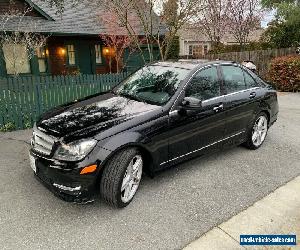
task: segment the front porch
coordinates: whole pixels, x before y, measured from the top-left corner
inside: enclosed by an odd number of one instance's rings
[[[103,54],[110,48],[105,47],[99,37],[61,36],[52,36],[47,39],[46,46],[34,51],[32,56],[28,56],[25,49],[22,45],[15,45],[15,44],[3,46],[0,52],[1,56],[0,69],[0,76],[4,77],[14,75],[16,71],[20,76],[29,75],[41,76],[46,75],[68,75],[91,74],[103,74],[116,71],[114,63],[113,62],[111,70],[108,63],[109,58]],[[18,53],[12,53],[17,50]]]

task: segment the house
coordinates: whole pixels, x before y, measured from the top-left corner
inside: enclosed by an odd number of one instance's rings
[[[191,25],[186,25],[178,32],[180,48],[179,56],[184,57],[189,57],[198,58],[208,53],[208,52],[212,47],[212,43],[209,38],[204,32],[200,32],[199,28],[194,27]],[[221,38],[221,43],[227,45],[231,45],[238,44],[234,38],[231,34],[226,33],[222,39]],[[249,42],[258,41],[264,30],[263,29],[259,29],[250,33],[249,38]]]
[[[109,48],[105,46],[99,35],[105,33],[105,28],[99,19],[99,6],[95,7],[85,0],[79,1],[75,6],[73,1],[69,0],[65,0],[64,12],[60,15],[55,8],[51,7],[47,1],[39,0],[14,0],[12,4],[10,0],[0,0],[0,17],[6,14],[12,8],[21,12],[31,6],[31,10],[22,18],[22,22],[17,18],[11,18],[5,25],[5,29],[0,24],[0,33],[4,31],[23,31],[32,32],[33,26],[35,33],[47,36],[46,46],[38,49],[33,57],[28,56],[25,47],[21,44],[14,48],[18,53],[20,60],[13,64],[9,60],[12,56],[12,45],[7,44],[0,49],[0,76],[4,76],[11,75],[17,66],[21,75],[55,75],[76,74],[80,73],[85,74],[98,74],[110,72],[107,58],[110,53]],[[131,58],[130,62],[134,63],[136,61]]]
[[[208,52],[211,48],[211,44],[210,40],[204,33],[200,32],[198,28],[195,28],[191,26],[185,26],[178,32],[179,40],[179,56],[183,57],[184,56],[188,56],[196,58],[198,58],[202,55],[207,54]]]

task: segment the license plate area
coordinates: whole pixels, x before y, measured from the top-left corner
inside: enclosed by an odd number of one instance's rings
[[[36,160],[35,159],[31,154],[29,154],[30,166],[34,172],[35,174],[37,171],[36,164]]]

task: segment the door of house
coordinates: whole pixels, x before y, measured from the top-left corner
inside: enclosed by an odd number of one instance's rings
[[[82,41],[78,42],[78,62],[81,74],[92,74],[93,72],[92,67],[92,63],[91,48],[90,43],[87,41]]]

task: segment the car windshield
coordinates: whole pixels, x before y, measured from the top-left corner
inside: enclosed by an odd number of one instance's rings
[[[114,93],[132,99],[156,105],[164,105],[175,93],[180,83],[188,74],[190,70],[188,69],[167,66],[153,65],[149,65],[151,66],[146,66],[136,72],[128,78],[120,85],[114,90]]]

